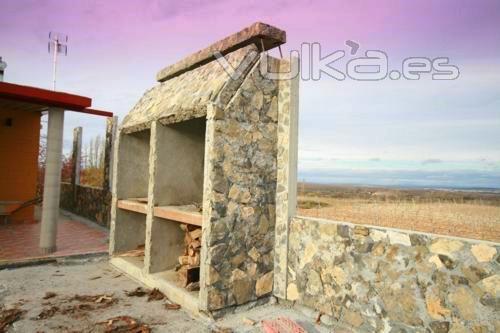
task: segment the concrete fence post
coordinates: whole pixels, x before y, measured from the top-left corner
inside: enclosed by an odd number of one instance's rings
[[[73,205],[75,205],[77,200],[77,187],[80,183],[81,160],[82,138],[82,127],[76,127],[73,131],[73,137],[72,160],[72,166],[71,181],[72,195]]]
[[[104,173],[103,182],[102,186],[104,191],[108,192],[111,191],[112,185],[113,159],[113,152],[114,142],[116,135],[117,126],[118,120],[118,116],[106,118],[106,132],[105,141],[104,164]]]
[[[106,129],[104,159],[104,172],[102,188],[102,194],[103,196],[102,201],[111,204],[111,194],[113,183],[114,152],[118,121],[118,116],[106,118]],[[105,217],[106,223],[109,226],[111,219],[110,207],[107,203],[104,207],[103,213]]]
[[[56,246],[57,226],[59,213],[61,178],[62,155],[64,120],[64,110],[59,108],[50,108],[48,114],[47,152],[43,199],[41,228],[40,235],[40,248],[43,254],[55,252],[57,248]]]

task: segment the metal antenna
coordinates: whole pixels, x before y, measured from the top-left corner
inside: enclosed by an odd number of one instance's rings
[[[67,47],[66,43],[68,42],[68,37],[67,35],[55,32],[49,32],[48,52],[53,54],[53,90],[56,90],[56,82],[57,66],[57,62],[58,54],[62,54],[66,56],[67,54]]]
[[[4,81],[3,80],[4,75],[4,71],[7,66],[7,64],[4,60],[3,62],[1,55],[0,58],[0,82]]]

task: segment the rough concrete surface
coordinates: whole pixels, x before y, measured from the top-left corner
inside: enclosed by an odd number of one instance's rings
[[[147,297],[129,297],[124,293],[142,286],[114,269],[105,259],[69,261],[62,263],[0,270],[0,310],[3,306],[7,309],[17,307],[26,311],[22,318],[7,329],[8,332],[99,332],[102,327],[96,324],[117,316],[130,316],[150,326],[153,332],[218,332],[217,328],[229,328],[234,332],[261,332],[260,320],[272,319],[282,316],[288,316],[294,319],[310,332],[330,332],[326,328],[313,324],[312,318],[300,311],[275,304],[257,307],[249,310],[241,309],[236,313],[230,314],[218,321],[213,321],[206,318],[193,318],[183,310],[168,310],[164,308],[165,300],[147,302]],[[63,309],[79,304],[89,304],[93,307],[98,307],[101,303],[70,301],[68,300],[76,295],[105,295],[112,296],[117,301],[108,307],[92,310],[82,309],[69,314],[60,314]],[[53,305],[60,309],[51,318],[34,320],[44,309],[50,309]],[[52,292],[57,295],[48,299],[43,299],[47,292]],[[256,322],[251,326],[250,321]]]

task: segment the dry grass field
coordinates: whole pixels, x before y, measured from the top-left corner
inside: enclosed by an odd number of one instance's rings
[[[380,188],[337,186],[329,185],[299,184],[298,215],[323,218],[332,220],[412,230],[447,235],[500,242],[500,193],[493,193],[433,190],[407,190]]]

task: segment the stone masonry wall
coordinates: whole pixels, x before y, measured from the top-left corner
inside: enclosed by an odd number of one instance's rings
[[[111,194],[109,191],[100,188],[78,185],[77,184],[74,191],[71,183],[62,183],[61,188],[60,207],[75,214],[96,222],[105,227],[109,227],[110,216]]]
[[[102,187],[94,187],[82,185],[79,182],[80,165],[81,151],[82,127],[75,128],[73,132],[73,145],[72,158],[71,183],[61,183],[60,207],[77,215],[79,215],[97,223],[102,226],[108,228],[110,224],[111,194],[110,188],[112,149],[115,132],[117,117],[110,117],[106,119],[106,131],[104,151],[104,162],[103,169],[104,173],[103,178]]]
[[[308,218],[292,218],[289,238],[287,299],[314,309],[325,314],[320,318],[324,323],[350,329],[356,332],[500,332],[500,245],[486,242],[479,242],[404,231],[362,226]]]
[[[209,105],[207,116],[207,129],[205,167],[203,244],[202,251],[200,304],[202,309],[211,311],[242,304],[255,300],[272,292],[273,277],[275,210],[278,98],[278,82],[265,79],[261,76],[257,63],[224,109],[215,104]],[[270,64],[276,72],[280,60],[270,59]]]

